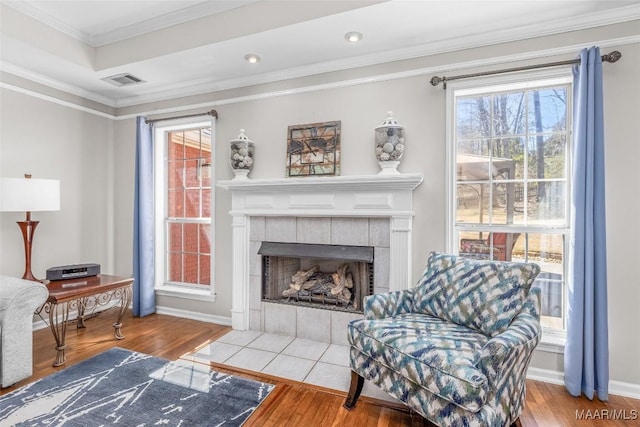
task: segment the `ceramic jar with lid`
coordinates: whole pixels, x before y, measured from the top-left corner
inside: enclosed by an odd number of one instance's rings
[[[254,160],[254,154],[255,146],[254,142],[247,137],[244,129],[240,129],[240,134],[234,139],[230,141],[230,163],[235,175],[234,179],[248,179],[248,175],[253,166]]]
[[[389,111],[386,118],[381,125],[375,128],[375,154],[381,168],[380,174],[398,174],[397,168],[406,148],[405,143],[405,127],[399,124],[397,120],[393,117],[393,112]]]

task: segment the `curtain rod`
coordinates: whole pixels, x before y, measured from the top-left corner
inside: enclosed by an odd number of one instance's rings
[[[162,121],[172,120],[186,118],[197,117],[207,115],[214,117],[217,119],[218,118],[218,114],[216,110],[210,110],[210,111],[202,113],[185,115],[169,117],[157,119],[145,119],[145,123],[147,124]]]
[[[433,86],[437,86],[441,83],[443,83],[443,89],[446,89],[446,85],[447,81],[470,78],[490,75],[506,73],[526,70],[544,68],[566,65],[570,65],[580,63],[579,57],[578,59],[555,62],[542,64],[518,67],[499,70],[490,71],[461,75],[451,77],[441,76],[443,77],[435,76],[431,78],[430,82]],[[621,58],[622,54],[618,51],[613,51],[608,54],[602,55],[601,58],[603,62],[615,63]]]

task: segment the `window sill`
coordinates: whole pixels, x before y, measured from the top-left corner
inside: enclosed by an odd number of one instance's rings
[[[552,331],[543,330],[542,338],[536,349],[540,351],[551,353],[563,354],[565,346],[566,340],[566,335],[564,332]]]
[[[171,285],[164,285],[155,289],[156,295],[163,296],[193,300],[211,302],[216,302],[216,295],[205,289],[200,289]]]

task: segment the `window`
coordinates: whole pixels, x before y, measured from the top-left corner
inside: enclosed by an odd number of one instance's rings
[[[212,139],[210,122],[202,122],[156,128],[156,176],[156,273],[157,291],[166,291],[174,294],[213,295],[212,282],[213,273],[212,206],[213,195],[212,184]]]
[[[571,80],[566,74],[561,77],[549,78],[536,77],[518,82],[506,82],[504,78],[492,80],[491,85],[466,84],[449,86],[450,117],[449,172],[450,182],[450,228],[449,243],[451,251],[473,258],[535,262],[542,268],[534,284],[542,290],[542,326],[549,331],[564,332],[566,313],[566,285],[570,222],[570,178]]]

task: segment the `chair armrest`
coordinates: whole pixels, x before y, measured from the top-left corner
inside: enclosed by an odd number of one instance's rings
[[[540,323],[540,289],[532,287],[522,309],[507,329],[502,333],[490,339],[485,345],[481,351],[476,365],[480,368],[489,381],[490,389],[494,389],[504,381],[503,377],[513,376],[513,384],[520,384],[524,387],[525,376],[533,351],[539,342],[542,334],[542,329]]]
[[[390,317],[401,314],[413,312],[413,301],[414,289],[371,295],[364,298],[364,316],[366,320],[380,319]]]

